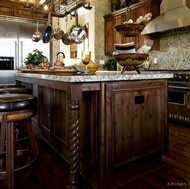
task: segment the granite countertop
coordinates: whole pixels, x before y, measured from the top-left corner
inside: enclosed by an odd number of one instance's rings
[[[92,75],[77,74],[75,75],[60,75],[44,74],[24,73],[19,72],[15,75],[17,76],[21,76],[26,77],[43,79],[50,80],[54,80],[65,82],[88,82],[107,81],[121,81],[136,80],[140,80],[159,79],[168,79],[173,77],[173,75],[172,73],[162,72],[153,72],[149,71],[143,72],[140,74],[139,74],[135,71],[127,71],[123,73],[125,74],[121,74],[120,71],[97,71],[96,74]]]

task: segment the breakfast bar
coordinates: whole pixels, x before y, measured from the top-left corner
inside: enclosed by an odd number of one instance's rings
[[[130,180],[152,170],[161,165],[155,162],[161,162],[162,154],[167,153],[168,143],[167,112],[167,79],[173,77],[174,74],[158,72],[144,72],[140,74],[132,71],[129,71],[122,74],[116,71],[111,72],[107,71],[98,71],[93,75],[78,74],[72,75],[27,73],[17,73],[15,77],[17,84],[21,84],[31,89],[33,93],[38,99],[38,114],[32,119],[36,134],[52,147],[69,165],[69,189],[79,188],[79,175],[85,178],[93,188],[103,189],[118,186],[127,179]]]

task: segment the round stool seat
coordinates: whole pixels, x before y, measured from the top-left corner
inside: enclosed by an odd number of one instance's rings
[[[3,88],[14,88],[18,87],[21,88],[25,88],[25,86],[21,85],[17,84],[19,85],[15,84],[16,85],[11,84],[9,85],[0,85],[0,89]]]
[[[6,93],[4,94],[0,94],[0,160],[1,164],[0,165],[0,179],[5,179],[6,183],[7,189],[14,189],[14,174],[22,171],[26,170],[34,164],[38,157],[38,150],[33,129],[32,124],[32,117],[36,115],[37,109],[37,97],[33,95],[29,94],[13,93]],[[24,140],[17,141],[15,129],[17,124],[22,128],[25,135]],[[19,141],[18,146],[16,145]]]
[[[13,93],[7,94],[8,93],[4,94],[0,94],[0,112],[12,111],[23,110],[32,108],[36,107],[37,102],[37,98],[35,96],[28,94],[17,94]]]
[[[31,90],[27,88],[21,87],[6,87],[4,88],[0,88],[0,94],[9,93],[18,93],[31,94]]]

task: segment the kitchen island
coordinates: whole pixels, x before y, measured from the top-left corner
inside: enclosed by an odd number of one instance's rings
[[[167,152],[168,142],[167,113],[167,79],[173,77],[174,74],[149,72],[138,74],[134,72],[127,72],[122,75],[118,72],[103,72],[99,71],[94,75],[67,75],[69,76],[57,75],[22,73],[15,74],[16,82],[32,89],[34,95],[38,96],[38,114],[33,120],[35,131],[41,137],[69,163],[69,189],[78,188],[78,184],[79,172],[91,184],[92,188],[111,188],[148,172],[159,167],[162,155]]]

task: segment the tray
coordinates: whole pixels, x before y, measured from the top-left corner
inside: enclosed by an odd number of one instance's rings
[[[50,73],[54,74],[63,75],[72,75],[77,73],[79,71],[71,69],[67,69],[61,70],[62,69],[58,70],[50,70]]]
[[[62,69],[58,70],[60,69],[55,70],[39,69],[32,70],[30,69],[21,68],[20,71],[24,73],[31,73],[44,74],[48,74],[63,75],[73,75],[77,73],[78,72],[77,70],[69,69]]]
[[[36,69],[31,71],[32,73],[45,74],[50,74],[50,71],[47,69]]]

